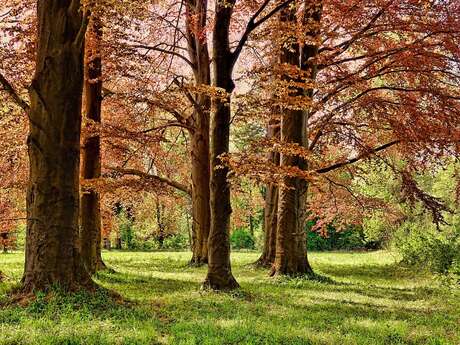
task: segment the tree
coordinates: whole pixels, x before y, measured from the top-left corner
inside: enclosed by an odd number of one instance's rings
[[[230,186],[227,180],[228,168],[220,167],[221,163],[220,158],[222,154],[228,153],[229,149],[230,121],[231,112],[230,105],[230,96],[234,89],[235,85],[232,78],[234,63],[234,57],[231,51],[229,39],[230,25],[235,0],[226,2],[216,1],[215,8],[215,22],[213,32],[214,86],[223,90],[226,95],[223,99],[215,101],[211,131],[211,180],[210,189],[211,225],[209,237],[209,253],[208,272],[203,286],[218,290],[233,289],[239,286],[232,274],[230,260],[230,246],[229,233],[231,208],[230,197]]]
[[[79,217],[79,202],[81,107],[84,75],[83,70],[84,42],[87,20],[83,13],[80,2],[76,0],[38,0],[38,26],[36,68],[30,91],[30,131],[28,139],[30,167],[27,200],[27,226],[25,271],[22,282],[24,293],[49,289],[52,285],[57,284],[68,290],[87,289],[93,287],[93,283],[81,260],[78,245]]]
[[[190,263],[200,265],[208,262],[208,242],[210,223],[210,183],[209,134],[210,126],[209,121],[211,101],[209,96],[204,90],[198,92],[195,96],[189,95],[193,108],[193,113],[191,117],[191,126],[189,130],[191,139],[191,150],[192,206],[192,235],[193,241],[192,245],[193,255]],[[210,65],[207,37],[207,0],[187,0],[186,5],[186,30],[188,51],[193,71],[195,83],[197,90],[211,84]]]
[[[276,250],[276,239],[278,220],[278,197],[279,191],[277,183],[269,183],[266,188],[264,207],[264,221],[263,225],[264,233],[264,244],[261,256],[256,263],[259,266],[269,268],[272,266],[275,260]],[[267,138],[270,139],[274,138],[279,140],[280,134],[280,121],[277,119],[273,119],[268,123]],[[267,158],[272,163],[277,166],[280,164],[280,156],[278,152],[270,151]]]
[[[15,216],[13,212],[14,207],[10,201],[4,201],[0,199],[0,247],[2,247],[4,253],[7,253],[9,249],[14,248],[16,238],[14,233],[15,231],[16,222],[14,220]]]
[[[378,201],[358,194],[350,185],[350,180],[362,174],[360,162],[371,159],[389,165],[414,197],[422,202],[438,221],[442,207],[430,199],[414,182],[412,177],[414,173],[431,165],[442,163],[439,159],[445,155],[458,156],[459,103],[458,86],[459,81],[458,68],[460,54],[458,48],[459,31],[458,3],[451,1],[424,4],[407,1],[376,1],[342,2],[324,1],[322,16],[322,29],[318,41],[318,52],[311,62],[317,66],[318,75],[315,82],[305,89],[313,89],[312,97],[303,97],[269,100],[259,97],[260,106],[274,105],[297,106],[302,100],[309,112],[307,124],[308,147],[302,147],[277,140],[266,140],[243,153],[234,154],[229,163],[233,172],[252,176],[260,181],[282,184],[282,176],[299,177],[309,182],[309,199],[308,206],[311,217],[321,218],[314,230],[321,230],[332,221],[339,226],[362,221],[364,211],[377,205]],[[259,154],[264,148],[276,152],[293,154],[308,161],[306,169],[291,168],[275,164]],[[272,76],[280,73],[271,65],[262,72],[261,84],[268,90],[279,89],[281,93],[287,88],[284,83],[272,83]],[[397,150],[407,163],[404,171],[387,160],[387,152]]]
[[[96,126],[101,124],[102,95],[102,60],[101,56],[102,26],[97,9],[93,8],[86,36],[85,61],[84,102],[84,117],[88,126]],[[101,228],[102,224],[101,213],[101,204],[99,192],[93,189],[82,190],[81,200],[80,217],[81,222],[80,239],[81,256],[88,270],[92,274],[106,267],[102,259],[101,250]],[[83,180],[88,179],[97,179],[101,177],[101,159],[100,134],[89,133],[83,140],[82,149],[81,177]]]
[[[312,270],[307,259],[305,231],[306,210],[308,185],[306,180],[296,177],[287,176],[283,179],[283,183],[279,189],[275,260],[271,275],[288,275],[311,274]],[[312,59],[317,55],[317,47],[315,41],[318,34],[322,3],[313,0],[306,0],[303,4],[301,18],[302,26],[306,32],[306,40],[301,45],[296,37],[288,36],[281,49],[280,62],[287,70],[294,70],[298,76],[294,79],[291,72],[286,76],[288,87],[286,98],[312,98],[312,90],[297,86],[299,84],[306,84],[310,81],[315,79],[316,68],[312,63]],[[307,124],[309,113],[303,106],[298,107],[292,106],[281,108],[281,143],[296,144],[302,147],[308,147],[307,136]],[[280,158],[280,166],[285,167],[294,167],[304,171],[308,165],[304,158],[285,151]],[[281,24],[292,24],[297,22],[297,12],[300,11],[293,6],[291,8],[283,10],[280,15]]]
[[[232,51],[230,44],[230,25],[236,0],[229,1],[216,1],[213,34],[214,86],[223,92],[223,96],[214,99],[215,103],[212,115],[211,138],[211,196],[210,200],[211,210],[211,225],[209,241],[209,254],[208,273],[203,286],[218,290],[233,289],[239,286],[231,273],[229,231],[231,210],[230,195],[230,185],[228,181],[229,167],[222,164],[222,156],[228,154],[229,150],[230,125],[231,121],[231,96],[234,90],[233,71],[236,63],[251,33],[292,1],[281,2],[267,13],[263,13],[272,1],[268,0],[262,2],[250,19],[235,49]]]

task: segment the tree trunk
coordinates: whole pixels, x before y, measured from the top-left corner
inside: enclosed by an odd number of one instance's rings
[[[156,217],[158,229],[158,232],[156,238],[158,242],[159,245],[159,249],[163,249],[165,237],[166,237],[165,226],[163,219],[164,209],[160,202],[159,198],[157,196],[156,201]]]
[[[267,268],[272,267],[275,259],[276,247],[277,218],[278,206],[278,186],[275,184],[271,184],[267,186],[265,198],[264,217],[264,233],[265,235],[263,253],[256,263],[256,265]],[[268,126],[267,137],[269,138],[275,138],[279,139],[280,135],[280,121],[276,119],[277,120],[271,120]],[[276,152],[270,152],[267,157],[269,161],[278,166],[280,162],[280,155]]]
[[[210,225],[210,187],[209,189],[210,177],[209,146],[209,119],[207,119],[207,128],[200,127],[202,124],[196,126],[191,137],[191,151],[192,157],[191,161],[192,191],[192,210],[193,222],[192,224],[193,252],[191,264],[196,265],[200,265],[208,263],[208,241]]]
[[[102,25],[99,19],[92,14],[86,37],[84,97],[85,101],[84,115],[88,121],[88,124],[101,124],[102,88],[102,68],[101,53]],[[89,190],[82,193],[81,198],[80,221],[81,219],[80,239],[81,253],[83,261],[88,271],[92,274],[98,271],[106,268],[101,255],[101,220],[100,197],[98,192],[94,190]],[[100,137],[98,134],[85,138],[82,148],[81,179],[96,179],[101,177],[101,162]]]
[[[30,89],[31,110],[29,115],[30,127],[28,142],[30,167],[27,200],[27,223],[25,271],[22,282],[24,294],[48,289],[57,284],[67,290],[89,289],[95,287],[81,260],[78,241],[79,227],[80,132],[81,122],[81,105],[83,85],[83,52],[86,24],[81,10],[80,1],[74,0],[38,0],[38,36],[35,74]]]
[[[289,275],[294,276],[314,273],[307,259],[306,237],[305,228],[307,196],[308,186],[307,181],[297,178],[286,177],[279,189],[277,238],[276,239],[276,255],[271,275]],[[304,147],[308,147],[307,127],[308,111],[299,109],[284,109],[282,113],[281,126],[281,142],[298,144]],[[310,80],[314,79],[316,74],[316,68],[310,60],[317,54],[317,49],[313,42],[311,45],[306,44],[301,48],[298,43],[284,44],[280,56],[280,63],[299,67],[304,71],[308,72]],[[307,34],[314,39],[318,34],[321,11],[321,4],[313,0],[306,0],[304,11],[304,24],[313,26]],[[303,169],[307,169],[307,163],[302,157],[285,154],[281,154],[281,166],[296,167]],[[281,23],[293,23],[297,20],[295,7],[281,11],[280,19]],[[293,87],[290,91],[290,95],[296,97],[311,97],[313,91],[298,87]],[[292,80],[300,83],[309,81],[297,77],[297,80],[287,75],[287,80]],[[293,37],[292,41],[297,43],[297,38]]]
[[[192,198],[192,249],[193,253],[191,261],[191,265],[200,265],[208,263],[208,241],[211,215],[210,206],[210,143],[209,136],[210,126],[209,121],[211,101],[208,95],[203,93],[197,93],[194,98],[195,102],[192,119],[191,142],[191,158]],[[186,19],[188,50],[191,63],[192,62],[196,86],[209,86],[211,82],[210,71],[210,63],[206,32],[207,6],[207,0],[187,0],[186,5]]]
[[[0,233],[1,242],[3,246],[3,253],[8,253],[8,233],[6,232],[2,233]]]
[[[230,194],[230,185],[227,179],[229,170],[226,166],[222,167],[220,156],[229,152],[229,142],[231,111],[230,107],[231,95],[235,86],[232,79],[233,63],[233,57],[230,50],[229,37],[230,22],[235,1],[229,0],[224,3],[216,0],[215,9],[215,22],[213,30],[213,38],[214,78],[215,86],[224,90],[228,95],[223,99],[216,99],[213,109],[213,117],[211,133],[211,196],[210,200],[211,214],[211,225],[208,245],[209,251],[208,273],[203,287],[219,290],[231,290],[239,286],[232,274],[230,259],[230,246],[229,233],[231,209]]]
[[[120,250],[122,249],[122,240],[120,234],[118,234],[115,243],[116,241],[115,245],[115,249]]]

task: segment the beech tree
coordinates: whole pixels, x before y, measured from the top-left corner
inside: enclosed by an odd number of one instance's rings
[[[312,270],[307,260],[305,227],[306,221],[306,209],[308,185],[306,180],[296,177],[289,176],[284,178],[279,190],[276,241],[276,252],[272,275],[288,275],[311,274]],[[312,98],[312,89],[295,86],[296,82],[305,84],[315,79],[316,67],[312,62],[317,53],[317,39],[321,14],[322,3],[314,0],[307,0],[303,3],[303,7],[299,10],[294,6],[281,12],[279,22],[291,24],[300,20],[305,34],[305,41],[300,43],[296,37],[288,36],[286,40],[282,45],[280,57],[280,63],[288,68],[296,69],[299,76],[293,80],[291,75],[287,76],[288,90],[286,94],[286,98]],[[281,143],[296,144],[302,147],[308,147],[307,126],[309,111],[301,107],[281,108]],[[302,157],[285,152],[281,154],[280,165],[286,167],[295,167],[301,170],[305,170],[308,162]],[[296,17],[300,12],[300,19]]]
[[[31,3],[13,0],[12,20],[1,27],[8,35],[0,43],[2,64],[0,74],[1,119],[0,196],[0,213],[3,218],[27,218],[28,225],[24,290],[29,291],[58,283],[70,289],[92,286],[89,275],[103,266],[100,251],[101,209],[113,215],[115,206],[136,209],[148,192],[156,195],[158,201],[150,212],[157,215],[160,237],[164,239],[166,212],[180,197],[190,204],[193,222],[193,264],[209,264],[204,286],[219,290],[239,287],[231,271],[229,233],[232,225],[238,224],[238,214],[254,214],[241,212],[231,218],[231,179],[246,175],[265,185],[265,244],[259,264],[271,268],[272,275],[311,274],[305,246],[305,218],[318,220],[314,231],[324,231],[326,224],[360,223],[365,211],[383,205],[377,200],[357,194],[352,182],[364,174],[361,162],[369,159],[389,167],[402,180],[401,197],[421,201],[436,223],[442,222],[443,204],[421,189],[413,177],[417,172],[442,163],[441,157],[459,157],[460,10],[458,1],[373,0],[369,1],[260,0],[256,1],[230,0],[213,2],[214,10],[208,10],[206,0],[126,2],[110,1],[103,11],[93,11],[84,43],[87,18],[79,1],[39,1],[37,51],[26,41],[36,34],[28,9]],[[267,128],[267,138],[231,152],[231,129],[239,126],[238,122]],[[8,199],[12,190],[20,191],[29,177],[27,217],[10,211],[18,205]],[[20,112],[30,117],[29,155],[30,171],[25,168],[23,140],[26,117],[20,118]],[[29,100],[25,91],[35,53],[37,62]],[[394,164],[387,153],[399,154],[404,166]],[[82,115],[84,119],[83,136],[79,132]],[[104,99],[104,124],[100,119]],[[207,45],[212,31],[212,45]],[[10,226],[3,221],[0,228]]]
[[[288,107],[298,107],[302,99],[309,114],[305,132],[308,137],[308,146],[291,145],[279,140],[265,140],[262,146],[273,152],[304,158],[308,163],[305,169],[292,168],[268,162],[253,150],[237,155],[229,163],[233,171],[272,183],[283,184],[281,176],[300,177],[309,183],[309,200],[307,204],[310,217],[318,219],[316,231],[334,221],[339,227],[345,222],[360,222],[364,210],[379,207],[378,201],[358,195],[351,187],[351,181],[360,175],[360,161],[368,159],[377,160],[386,165],[392,165],[384,152],[395,149],[407,163],[405,170],[393,165],[392,168],[403,182],[404,193],[422,202],[437,223],[441,219],[442,205],[418,187],[412,177],[414,173],[440,162],[439,158],[445,155],[458,156],[459,105],[458,100],[458,50],[459,28],[458,3],[452,1],[424,4],[407,1],[381,1],[344,2],[324,1],[317,55],[310,59],[319,71],[315,83],[298,83],[305,91],[312,90],[311,97],[286,98],[280,103]],[[276,98],[260,105],[272,104],[279,105],[280,101]],[[268,75],[278,74],[277,69],[269,68]],[[268,79],[268,88],[275,89],[272,79]],[[289,89],[282,82],[279,91]],[[261,151],[261,143],[257,143],[257,151]],[[271,201],[267,197],[267,208]],[[296,38],[303,37],[296,32]]]
[[[102,33],[102,25],[98,11],[99,9],[92,7],[86,36],[85,51],[84,110],[83,115],[88,125],[101,125],[102,91],[102,59],[101,55]],[[86,267],[90,273],[94,273],[106,267],[102,259],[101,250],[101,238],[102,234],[101,229],[102,224],[101,213],[101,202],[99,192],[93,189],[82,190],[81,199],[80,218],[81,222],[80,239],[81,255]],[[101,177],[101,158],[100,135],[91,133],[84,137],[82,146],[81,165],[81,179],[97,179]]]
[[[39,0],[37,7],[38,28],[36,66],[34,77],[30,89],[30,131],[28,139],[30,168],[27,198],[27,223],[26,258],[23,282],[23,291],[27,293],[37,290],[46,290],[55,283],[69,290],[92,287],[93,283],[81,260],[78,245],[79,221],[80,135],[82,94],[84,77],[83,72],[84,43],[87,21],[79,0]]]
[[[277,183],[269,183],[266,187],[264,207],[264,221],[263,225],[264,237],[264,244],[262,249],[262,253],[259,259],[257,260],[256,265],[270,269],[275,260],[276,252],[276,238],[278,222],[278,196],[279,192]],[[280,139],[280,121],[277,119],[273,119],[269,121],[267,132],[267,139]],[[267,155],[268,161],[277,166],[280,164],[280,156],[278,152],[270,151]]]
[[[191,119],[190,135],[191,139],[191,150],[192,206],[192,234],[193,238],[191,263],[197,265],[208,263],[208,242],[210,223],[210,171],[209,146],[210,114],[211,100],[208,94],[203,90],[194,96],[189,95],[194,110]],[[186,28],[188,52],[192,66],[194,78],[197,89],[204,86],[210,86],[211,82],[210,67],[210,61],[207,38],[207,0],[187,0],[186,5]]]
[[[227,180],[228,168],[218,168],[221,164],[220,155],[229,151],[230,120],[231,113],[230,106],[230,96],[235,86],[232,76],[234,61],[229,42],[230,24],[235,0],[226,2],[216,1],[213,34],[214,85],[224,91],[228,95],[215,103],[212,115],[211,140],[211,192],[210,196],[211,218],[211,225],[209,237],[209,254],[208,271],[204,286],[218,290],[235,288],[239,286],[231,272],[229,231],[231,210],[230,197],[230,186]]]
[[[213,74],[214,86],[223,92],[222,96],[214,99],[214,109],[212,113],[211,140],[211,195],[210,199],[211,211],[211,225],[208,245],[209,249],[208,273],[203,286],[218,290],[237,288],[238,284],[233,276],[231,271],[229,233],[231,209],[230,196],[230,185],[228,179],[229,167],[222,164],[221,157],[229,152],[231,113],[231,96],[235,88],[233,73],[235,65],[251,33],[292,1],[277,2],[272,8],[268,7],[274,3],[269,0],[265,0],[261,3],[249,20],[241,37],[235,49],[231,50],[230,37],[230,27],[236,0],[216,1],[213,34]]]

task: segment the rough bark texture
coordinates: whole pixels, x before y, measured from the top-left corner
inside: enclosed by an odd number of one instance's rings
[[[265,267],[272,267],[275,260],[276,248],[277,217],[278,209],[278,186],[275,184],[271,184],[267,186],[265,198],[264,215],[264,242],[263,253],[256,263],[258,266]],[[267,137],[270,138],[280,138],[280,124],[279,120],[271,120],[268,126]],[[280,162],[280,155],[276,152],[270,152],[267,159],[278,166]]]
[[[211,102],[209,96],[204,93],[198,93],[194,98],[195,108],[192,118],[192,124],[190,132],[191,138],[191,158],[192,198],[192,247],[193,255],[191,261],[191,265],[200,265],[208,263],[208,241],[211,215],[210,206],[210,142],[209,138],[210,124],[210,112]],[[186,5],[186,16],[188,47],[189,56],[193,66],[195,82],[196,86],[209,86],[211,82],[210,71],[210,63],[206,32],[207,0],[187,0]]]
[[[216,87],[223,89],[227,94],[226,100],[219,99],[215,101],[212,114],[213,118],[211,132],[211,197],[210,201],[211,213],[211,224],[209,240],[208,271],[204,287],[216,290],[230,290],[239,286],[232,274],[230,259],[230,242],[229,237],[231,208],[230,195],[230,185],[227,179],[228,167],[222,167],[220,156],[229,152],[229,142],[231,111],[230,107],[231,95],[235,86],[232,79],[233,63],[233,57],[230,50],[229,37],[230,21],[235,1],[230,0],[225,2],[217,1],[215,5],[215,21],[213,32],[214,83]]]
[[[93,283],[80,258],[78,241],[79,219],[79,196],[81,104],[83,84],[83,53],[85,22],[80,9],[80,2],[75,0],[38,0],[38,33],[36,69],[30,90],[31,109],[30,114],[30,130],[28,140],[30,167],[27,200],[27,217],[26,258],[22,292],[27,293],[37,290],[46,290],[55,284],[69,290],[93,287]]]
[[[313,273],[307,257],[305,225],[308,183],[303,179],[286,177],[283,181],[285,185],[279,187],[278,216],[278,222],[276,244],[276,256],[271,275],[301,275]],[[306,125],[309,111],[285,109],[282,113],[281,128],[281,141],[288,143],[295,143],[308,148]],[[316,47],[312,45],[304,45],[302,48],[296,43],[291,46],[285,44],[280,55],[280,62],[299,67],[303,70],[309,72],[309,78],[315,78],[315,69],[310,59],[316,55],[317,51]],[[314,0],[305,0],[304,19],[305,23],[319,23],[321,10]],[[307,162],[300,157],[282,154],[280,165],[285,166],[291,166],[306,170]],[[296,9],[291,8],[282,11],[280,17],[281,22],[296,22]],[[312,96],[311,90],[306,91],[300,88],[292,88],[291,96]],[[313,36],[315,32],[308,32]]]
[[[86,37],[84,95],[85,105],[83,113],[89,123],[100,124],[101,120],[102,88],[102,66],[100,45],[102,38],[102,25],[97,17],[92,16]],[[83,261],[86,267],[91,274],[106,268],[101,255],[101,220],[100,197],[99,192],[92,190],[87,190],[82,193],[81,198],[80,221],[81,221],[80,238],[81,253]],[[101,162],[100,139],[99,135],[89,137],[85,138],[82,148],[81,179],[91,179],[100,178],[101,174]]]

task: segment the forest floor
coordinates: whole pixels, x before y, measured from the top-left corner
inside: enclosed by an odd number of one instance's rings
[[[259,255],[255,253],[236,253],[232,255],[235,276],[242,286],[241,290],[230,294],[200,291],[200,284],[204,278],[206,269],[187,267],[188,253],[105,252],[104,259],[117,273],[100,273],[96,278],[98,284],[122,294],[124,302],[116,302],[102,292],[95,295],[79,294],[65,296],[57,291],[50,296],[39,295],[36,301],[25,307],[6,305],[6,293],[21,277],[24,253],[0,254],[0,267],[8,277],[8,281],[0,285],[0,344],[204,344],[367,344],[371,345],[384,344],[460,344],[460,292],[442,286],[429,275],[412,272],[399,266],[391,253],[381,251],[366,253],[314,253],[310,255],[312,265],[318,273],[332,279],[321,282],[302,279],[276,280],[267,277],[267,272],[249,266]]]

